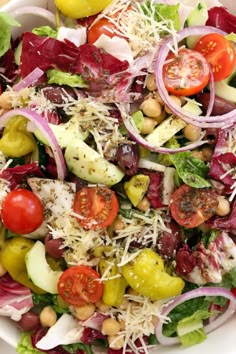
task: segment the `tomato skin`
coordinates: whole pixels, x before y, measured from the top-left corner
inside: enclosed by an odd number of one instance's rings
[[[200,92],[208,83],[210,78],[210,72],[209,65],[206,60],[202,54],[190,49],[180,49],[177,56],[173,53],[171,53],[167,56],[166,63],[163,67],[163,78],[167,91],[175,95],[186,96],[190,96]]]
[[[2,221],[5,227],[14,233],[19,234],[25,234],[30,233],[37,229],[42,223],[44,218],[43,213],[43,206],[40,199],[32,192],[28,190],[24,189],[16,189],[8,193],[8,194],[3,201],[2,206],[1,215]]]
[[[100,20],[96,22],[93,26],[88,29],[88,42],[89,44],[93,44],[102,34],[106,35],[111,38],[118,35],[113,31],[117,28],[116,27],[115,24],[110,21],[106,18],[101,18]]]
[[[178,224],[187,228],[193,228],[198,226],[208,219],[213,216],[217,207],[218,203],[217,198],[217,194],[210,188],[194,188],[184,184],[177,188],[172,195],[170,203],[170,210],[172,216]]]
[[[84,228],[89,229],[105,228],[113,222],[117,215],[119,207],[119,203],[115,193],[110,189],[106,187],[84,187],[76,193],[74,201],[73,210],[82,216],[82,218],[78,218],[78,221]]]
[[[94,303],[100,300],[102,296],[103,292],[103,284],[99,281],[100,275],[94,270],[91,267],[83,265],[79,265],[77,266],[73,266],[65,270],[60,277],[58,283],[58,291],[63,300],[72,305],[77,306],[83,306],[89,303]]]
[[[223,35],[216,33],[212,33],[202,37],[195,45],[194,49],[204,55],[206,59],[212,68],[214,79],[215,81],[219,81],[224,79],[230,75],[234,69],[236,62],[236,56],[235,51],[233,46]]]

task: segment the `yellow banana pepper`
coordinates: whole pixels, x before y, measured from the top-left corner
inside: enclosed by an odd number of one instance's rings
[[[120,305],[123,301],[123,299],[127,285],[127,283],[123,276],[120,274],[119,269],[115,263],[111,268],[107,275],[107,279],[109,277],[119,276],[116,278],[105,280],[102,301],[107,305],[116,307]],[[101,274],[102,274],[106,271],[110,264],[114,263],[114,259],[110,258],[106,259],[101,259],[99,263],[99,269]]]
[[[154,301],[166,298],[175,296],[180,295],[184,287],[184,283],[183,279],[179,277],[175,277],[170,275],[165,271],[163,259],[156,253],[150,249],[143,249],[137,257],[132,261],[128,263],[122,267],[121,272],[131,288],[135,290],[139,294],[147,297]]]
[[[27,131],[27,124],[28,120],[22,116],[16,116],[9,121],[6,125],[4,129],[2,137],[0,140],[0,150],[5,155],[9,157],[20,157],[32,152],[37,148],[36,143],[34,139],[33,134]]]
[[[25,261],[25,255],[31,248],[34,244],[34,241],[21,236],[16,236],[7,240],[3,246],[0,255],[0,261],[3,267],[6,269],[13,279],[21,284],[26,286],[36,293],[42,294],[46,292],[34,285],[28,276]]]

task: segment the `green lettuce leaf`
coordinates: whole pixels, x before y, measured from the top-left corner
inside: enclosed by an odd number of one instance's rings
[[[17,27],[21,26],[19,22],[18,22],[9,14],[4,12],[0,12],[0,29],[1,27],[0,36],[0,57],[2,56],[10,49],[11,45],[11,27]]]
[[[170,156],[171,161],[175,167],[179,177],[183,180],[183,182],[194,188],[200,188],[209,187],[212,185],[206,180],[209,169],[207,165],[203,161],[198,158],[193,156],[191,152],[180,152]]]
[[[143,10],[146,15],[150,15],[154,13],[154,17],[157,22],[160,22],[164,20],[170,21],[172,22],[174,27],[177,31],[181,29],[181,23],[179,13],[179,4],[173,5],[160,4],[156,3],[154,5],[152,1],[147,1],[145,5],[142,6]]]
[[[93,354],[93,351],[91,345],[86,345],[82,343],[74,343],[76,344],[62,345],[62,348],[66,350],[69,353],[73,354],[77,352],[79,350],[83,351],[86,354]]]
[[[21,335],[20,340],[17,347],[16,352],[20,354],[39,354],[44,352],[40,351],[35,348],[33,348],[31,341],[30,333],[27,332],[23,332]]]
[[[67,73],[56,69],[50,69],[47,71],[48,83],[50,84],[67,85],[71,87],[77,87],[84,88],[88,86],[80,75]]]
[[[49,26],[40,26],[42,27],[37,27],[32,30],[32,34],[33,33],[39,36],[43,36],[55,38],[57,37],[57,31],[52,28]]]
[[[193,315],[184,318],[178,322],[177,327],[177,333],[183,346],[189,346],[194,345],[200,343],[206,339],[207,337],[204,330],[203,324],[203,320],[207,319],[213,315],[213,312],[211,312],[204,310],[197,310],[197,311],[193,313]]]

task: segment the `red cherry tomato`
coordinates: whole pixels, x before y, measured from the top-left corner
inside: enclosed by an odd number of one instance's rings
[[[187,185],[183,184],[174,192],[171,198],[170,204],[170,208],[171,214],[177,223],[186,228],[193,228],[198,226],[208,219],[213,216],[217,207],[218,203],[217,198],[217,194],[210,188],[194,188]]]
[[[100,275],[94,270],[88,266],[80,265],[78,266],[73,266],[65,270],[60,277],[58,283],[58,291],[61,297],[68,303],[72,305],[79,306],[83,306],[89,303],[94,303],[98,301],[102,297],[103,291],[103,284],[99,281]]]
[[[78,218],[78,221],[84,228],[89,229],[104,228],[108,226],[113,222],[116,217],[118,212],[119,206],[118,200],[115,193],[110,189],[106,187],[84,187],[76,193],[73,208],[73,210],[77,213],[81,215],[81,218]]]
[[[236,64],[236,56],[235,51],[233,46],[223,35],[216,33],[212,33],[202,37],[196,44],[194,49],[202,54],[206,59],[212,68],[215,81],[219,81],[224,79],[230,75],[234,69]]]
[[[88,29],[88,43],[92,44],[103,34],[104,34],[111,38],[118,35],[115,32],[116,28],[117,28],[115,24],[107,19],[108,18],[101,18],[100,20],[96,22],[93,26]]]
[[[2,221],[5,227],[14,233],[19,234],[26,234],[34,231],[40,226],[44,219],[43,214],[43,206],[39,198],[32,192],[28,190],[24,189],[17,189],[8,193],[8,194],[3,201],[2,206],[1,215]]]
[[[166,63],[163,67],[163,79],[167,90],[174,95],[189,96],[193,95],[199,92],[208,84],[210,76],[210,72],[209,65],[203,55],[193,50],[187,49],[180,49],[177,56],[173,53],[169,54],[166,60]]]

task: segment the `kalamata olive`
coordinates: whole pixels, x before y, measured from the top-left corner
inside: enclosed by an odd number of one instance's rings
[[[71,88],[67,86],[48,85],[42,88],[43,92],[43,93],[46,98],[51,102],[57,104],[63,104],[68,98],[68,96],[75,98],[75,94],[72,88]]]
[[[236,105],[230,101],[227,100],[218,96],[215,96],[214,103],[211,115],[213,116],[216,115],[222,115],[227,113],[235,109],[236,109]],[[202,109],[204,114],[206,114],[210,99],[210,93],[205,93],[207,92],[198,94],[198,98],[197,99],[202,105]]]
[[[179,226],[173,221],[171,221],[168,225],[169,229],[170,227],[171,232],[167,232],[165,230],[160,237],[158,241],[158,253],[168,258],[173,258],[180,246],[182,237],[181,236],[181,232]]]
[[[44,242],[46,250],[46,253],[53,258],[58,259],[62,257],[64,250],[64,249],[60,247],[63,245],[63,239],[61,238],[53,239],[52,235],[50,234],[49,234],[45,237]]]
[[[25,331],[31,331],[35,329],[39,324],[39,316],[35,313],[31,311],[28,312],[22,315],[21,319],[16,323]]]
[[[138,164],[139,160],[138,149],[136,145],[124,144],[123,144],[118,147],[116,157],[117,162],[122,171],[127,175],[133,175],[137,173],[138,169]]]

